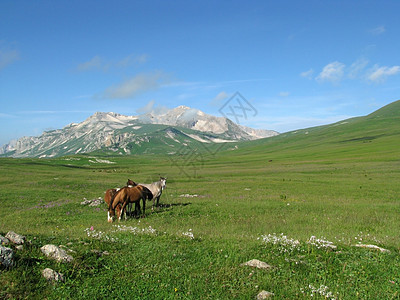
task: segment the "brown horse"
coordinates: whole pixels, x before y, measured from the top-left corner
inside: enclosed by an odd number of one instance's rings
[[[122,205],[121,211],[119,215],[119,221],[124,214],[127,204],[132,203],[138,204],[140,210],[140,201],[142,198],[143,206],[143,212],[142,217],[145,217],[145,204],[147,199],[152,199],[153,196],[149,189],[141,185],[137,185],[133,187],[125,187],[118,191],[112,200],[109,206],[108,215],[108,222],[113,222],[113,218],[115,217],[115,211],[117,206]]]
[[[114,189],[110,189],[106,190],[104,197],[104,200],[108,207],[110,204],[112,201],[112,200],[120,189],[121,188],[116,188]],[[129,179],[128,180],[126,186],[128,187],[132,187],[137,185],[138,184]],[[120,214],[121,210],[121,205],[118,205],[116,208],[118,216]],[[135,211],[137,208],[138,207],[135,207]]]

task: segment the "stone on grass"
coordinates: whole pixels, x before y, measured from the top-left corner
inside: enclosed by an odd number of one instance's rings
[[[89,200],[85,198],[84,197],[84,201],[81,202],[81,205],[95,206],[99,206],[100,205],[104,202],[102,197],[100,197],[96,199],[91,199]]]
[[[9,268],[13,266],[14,262],[14,251],[10,248],[0,246],[0,266],[7,268]]]
[[[65,250],[61,248],[56,246],[56,245],[49,244],[42,247],[41,250],[46,256],[60,262],[71,262],[73,261],[73,257],[72,256],[67,254]]]
[[[49,268],[47,268],[42,271],[42,273],[43,277],[49,281],[52,282],[64,281],[64,277],[63,274],[57,272]]]
[[[9,231],[6,235],[6,237],[9,241],[13,243],[13,244],[20,245],[24,244],[26,239],[25,236],[23,236],[12,231]]]
[[[9,240],[5,237],[0,235],[0,245],[5,245],[9,243]]]
[[[383,248],[375,245],[369,244],[357,244],[353,246],[359,247],[378,250],[381,252],[385,252],[389,253],[390,251],[391,250],[385,249]]]
[[[256,299],[259,300],[263,300],[271,297],[275,295],[271,292],[269,292],[264,290],[262,291],[257,295]]]
[[[271,269],[272,267],[273,266],[269,265],[268,264],[257,259],[253,259],[247,262],[242,264],[242,265],[247,266],[253,267],[261,269]]]

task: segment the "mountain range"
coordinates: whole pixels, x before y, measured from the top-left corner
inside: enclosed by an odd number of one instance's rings
[[[72,123],[61,129],[46,131],[41,136],[25,137],[11,141],[0,148],[0,155],[12,157],[38,157],[42,158],[87,153],[97,151],[110,152],[122,154],[165,153],[173,154],[178,153],[182,147],[189,147],[199,149],[211,149],[211,145],[218,145],[241,141],[249,141],[278,135],[277,131],[254,129],[237,124],[224,117],[216,117],[205,113],[199,110],[185,106],[180,106],[176,108],[157,113],[151,112],[136,116],[128,116],[110,112],[97,112],[81,123]]]

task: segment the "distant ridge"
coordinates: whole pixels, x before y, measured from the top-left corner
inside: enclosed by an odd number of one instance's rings
[[[0,148],[0,155],[14,157],[55,157],[65,155],[79,154],[97,151],[109,151],[122,154],[178,153],[180,147],[187,145],[197,148],[202,144],[211,144],[252,140],[274,136],[279,133],[269,130],[258,130],[236,124],[227,118],[209,115],[199,110],[185,106],[180,106],[160,113],[151,112],[137,116],[127,116],[112,112],[97,112],[81,123],[72,123],[61,129],[44,132],[41,136],[25,137],[10,142]]]
[[[344,159],[361,160],[366,160],[370,161],[379,157],[398,162],[400,158],[400,100],[389,104],[365,116],[351,118],[334,123],[326,125],[290,131],[268,139],[262,139],[254,141],[250,143],[246,142],[242,143],[240,149],[231,155],[247,155],[251,152],[252,155],[258,155],[263,157],[299,160],[316,160],[320,159],[327,160]]]

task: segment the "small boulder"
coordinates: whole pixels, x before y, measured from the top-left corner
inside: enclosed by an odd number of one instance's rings
[[[10,241],[5,237],[0,235],[0,245],[5,245],[9,243]]]
[[[98,197],[100,198],[91,199],[87,199],[85,198],[83,199],[85,200],[80,203],[81,205],[96,206],[102,205],[103,203],[104,202],[102,197]]]
[[[274,294],[270,292],[264,290],[262,291],[257,295],[256,299],[259,300],[263,300],[271,297],[275,295]]]
[[[370,244],[357,244],[353,246],[364,248],[370,249],[377,250],[381,252],[391,253],[390,252],[390,250],[374,245]]]
[[[60,262],[71,262],[73,261],[73,257],[72,256],[67,254],[66,251],[61,248],[51,244],[50,244],[43,246],[41,249],[42,253],[43,253],[48,257]]]
[[[20,245],[24,244],[26,239],[25,236],[20,235],[12,231],[10,231],[6,234],[6,238],[14,244],[19,245]]]
[[[0,246],[0,266],[7,268],[9,268],[13,266],[14,264],[14,251],[10,248]]]
[[[266,263],[256,259],[253,259],[247,262],[242,264],[242,265],[247,266],[253,267],[261,269],[269,269],[274,268],[270,265],[269,265]]]
[[[64,281],[64,277],[63,274],[57,272],[49,268],[47,268],[42,271],[42,273],[43,277],[49,281],[52,282]]]

